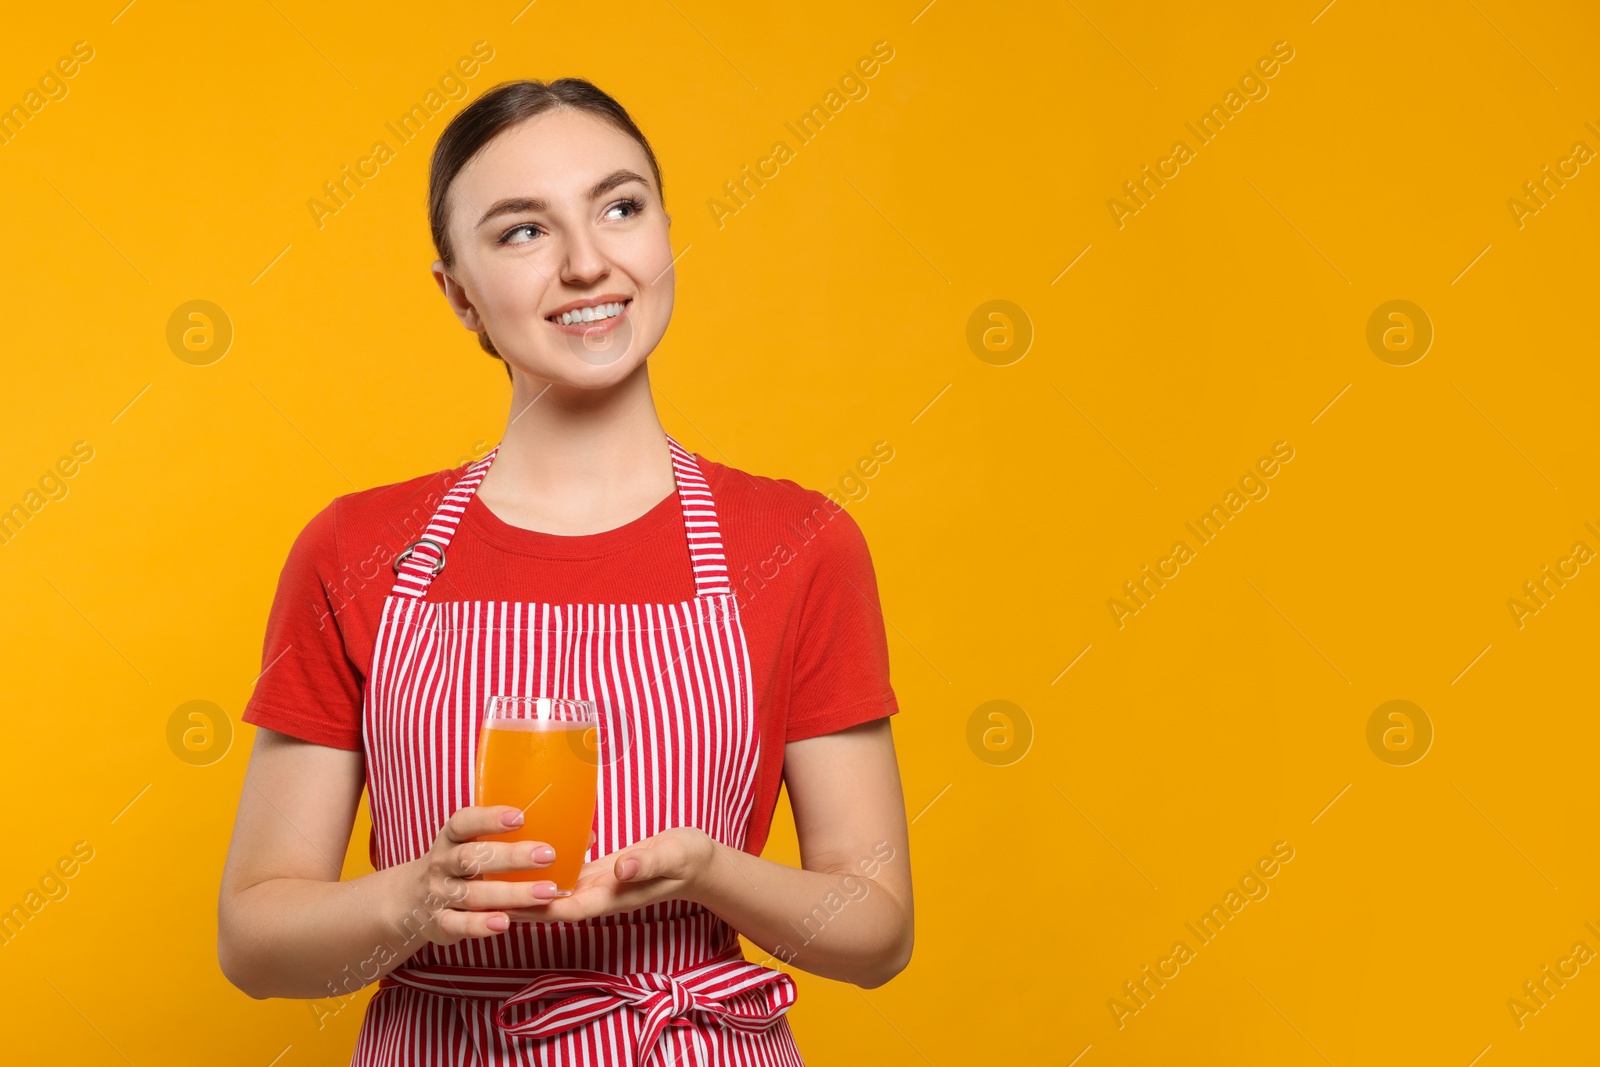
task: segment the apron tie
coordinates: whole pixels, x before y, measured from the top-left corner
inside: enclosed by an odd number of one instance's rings
[[[710,1022],[753,1033],[771,1027],[797,1000],[796,984],[787,973],[747,961],[736,946],[709,963],[674,974],[650,971],[621,974],[581,969],[523,970],[435,965],[403,965],[381,979],[380,986],[404,985],[445,996],[503,999],[494,1011],[494,1024],[508,1036],[539,1039],[574,1029],[624,1007],[643,1014],[642,1025],[634,1053],[636,1062],[644,1064],[667,1026],[693,1026],[690,1013],[698,1013]],[[536,1009],[524,1019],[512,1021],[517,1008],[527,1005]]]

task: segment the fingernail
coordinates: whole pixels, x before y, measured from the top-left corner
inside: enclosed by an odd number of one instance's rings
[[[509,923],[508,917],[497,915],[490,917],[487,921],[487,925],[491,930],[498,931],[503,931],[508,929]]]
[[[524,821],[524,816],[520,810],[512,810],[503,814],[502,819],[503,824],[512,827],[521,825]]]
[[[533,850],[533,859],[537,862],[547,864],[553,862],[555,855],[555,850],[551,847],[547,845],[541,845]]]

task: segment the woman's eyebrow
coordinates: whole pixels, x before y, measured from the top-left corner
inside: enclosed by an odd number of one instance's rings
[[[548,205],[543,199],[534,197],[512,197],[499,200],[488,209],[476,225],[478,229],[500,215],[545,211]],[[597,199],[618,186],[631,182],[639,182],[648,186],[648,180],[635,172],[621,168],[602,178],[590,188],[587,195],[590,201]]]

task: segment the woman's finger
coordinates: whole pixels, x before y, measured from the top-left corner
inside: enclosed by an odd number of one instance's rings
[[[520,809],[510,805],[480,806],[475,805],[459,808],[450,816],[441,829],[439,836],[446,845],[466,844],[488,835],[505,832],[523,824],[524,816]]]
[[[627,849],[616,858],[614,865],[614,874],[618,880],[641,880],[655,877],[656,858],[650,849],[646,847]]]
[[[635,882],[651,879],[682,878],[689,863],[689,851],[684,839],[673,831],[667,831],[617,851],[612,872],[617,880]]]
[[[556,858],[554,850],[548,843],[537,840],[508,842],[475,841],[456,847],[450,870],[453,875],[464,878],[477,878],[487,872],[503,872],[537,870],[550,867]]]
[[[546,894],[555,884],[551,881],[470,880],[456,883],[465,889],[460,899],[452,902],[451,908],[468,911],[502,911],[539,905],[550,899]]]
[[[496,851],[493,843],[485,841],[470,841],[457,846],[452,853],[451,873],[458,878],[471,879],[479,877],[484,871],[494,869],[491,865],[497,860]]]
[[[437,925],[446,938],[446,944],[453,944],[462,939],[488,937],[502,932],[509,927],[509,919],[505,913],[497,911],[463,911],[448,908],[438,914]]]

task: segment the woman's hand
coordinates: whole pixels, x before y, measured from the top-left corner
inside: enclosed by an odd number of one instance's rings
[[[549,897],[552,886],[549,882],[533,882],[535,899],[545,902],[531,908],[506,909],[512,921],[551,922],[570,922],[631,911],[666,899],[689,899],[715,856],[716,841],[697,827],[672,827],[584,865],[570,897]]]
[[[507,929],[515,908],[543,900],[553,883],[481,879],[481,873],[545,868],[551,863],[539,855],[553,856],[550,846],[538,841],[483,841],[476,838],[508,831],[524,823],[523,813],[514,806],[462,806],[444,824],[428,853],[411,862],[415,873],[399,910],[411,909],[398,920],[411,926],[433,943],[450,946],[465,938],[493,936]]]

